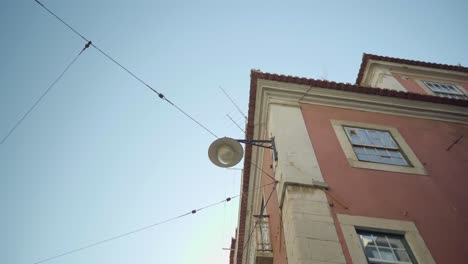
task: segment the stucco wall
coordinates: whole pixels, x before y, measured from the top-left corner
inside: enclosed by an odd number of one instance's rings
[[[468,242],[466,244],[468,216],[468,193],[465,188],[468,184],[468,126],[453,123],[343,109],[314,105],[301,105],[306,126],[325,180],[330,187],[329,193],[340,201],[329,198],[329,202],[335,204],[332,208],[333,214],[343,214],[394,219],[414,222],[431,253],[437,263],[465,263],[468,258]],[[355,168],[350,167],[330,122],[331,119],[378,124],[397,128],[428,172],[428,176]],[[449,151],[445,150],[461,135],[465,136]],[[344,244],[342,233],[338,232],[340,242]],[[349,253],[345,253],[347,261],[350,261]]]
[[[393,74],[393,77],[409,92],[421,94],[427,94],[427,92],[414,80],[407,77],[403,76],[399,74]]]

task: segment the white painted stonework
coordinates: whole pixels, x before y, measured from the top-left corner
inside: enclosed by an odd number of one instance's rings
[[[289,103],[270,103],[268,113],[268,131],[274,136],[278,153],[278,161],[275,165],[275,176],[279,182],[278,189],[279,205],[282,209],[283,224],[288,264],[311,263],[323,264],[330,263],[345,263],[341,246],[339,242],[328,202],[324,191],[325,185],[316,156],[308,134],[299,104]]]
[[[331,214],[324,190],[314,188],[297,186],[287,186],[283,209],[283,219],[284,231],[288,261],[289,264],[309,263],[313,264],[346,263]]]
[[[393,90],[402,91],[407,91],[392,74],[388,67],[372,65],[367,73],[366,78],[362,83],[363,86],[382,88]]]
[[[289,182],[312,185],[315,182],[322,182],[324,181],[307,131],[299,104],[293,105],[270,104],[269,111],[268,131],[275,137],[275,141],[278,154],[278,161],[275,165],[275,174],[280,183]],[[281,184],[277,192],[282,193],[283,186]]]

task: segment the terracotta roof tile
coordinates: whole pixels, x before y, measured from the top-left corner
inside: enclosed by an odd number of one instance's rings
[[[466,67],[455,65],[451,65],[434,63],[403,59],[369,54],[364,53],[362,58],[362,62],[360,68],[356,81],[356,84],[360,84],[362,81],[367,63],[370,59],[380,61],[392,62],[397,63],[409,65],[427,67],[452,71],[468,73],[468,67]]]
[[[408,92],[398,91],[388,89],[368,87],[346,83],[340,83],[329,81],[310,79],[287,75],[282,75],[262,72],[257,70],[251,72],[251,91],[257,88],[252,86],[257,84],[257,79],[261,79],[291,83],[306,85],[317,87],[360,93],[383,96],[400,98],[410,100],[422,101],[443,104],[447,104],[459,106],[468,107],[468,100],[451,99],[430,95],[426,95]]]

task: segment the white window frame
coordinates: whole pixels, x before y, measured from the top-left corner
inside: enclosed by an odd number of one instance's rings
[[[414,222],[408,221],[395,220],[360,216],[354,216],[342,214],[337,214],[338,221],[341,227],[346,244],[353,263],[367,263],[367,258],[364,252],[364,249],[361,243],[360,238],[356,230],[357,229],[386,233],[402,234],[410,248],[413,255],[418,263],[431,264],[436,264],[417,228]]]
[[[337,136],[338,140],[351,167],[359,168],[394,172],[411,174],[428,175],[424,167],[396,128],[392,127],[373,124],[358,122],[339,120],[331,120],[331,123]],[[347,127],[353,127],[386,131],[388,131],[400,148],[400,151],[407,160],[410,166],[405,166],[380,163],[365,161],[360,161],[354,151],[353,146],[348,137],[344,129],[345,125]]]
[[[392,255],[396,258],[398,256],[392,251],[397,250],[399,251],[404,250],[408,257],[410,261],[386,260],[379,258],[373,258],[369,256],[364,252],[368,260],[373,263],[386,264],[384,263],[395,264],[420,264],[416,260],[413,253],[406,240],[401,234],[392,233],[384,232],[377,232],[373,230],[372,231],[364,229],[359,229],[355,231],[358,233],[358,236],[364,235],[374,237],[377,239],[378,237],[382,238],[383,236],[390,246],[389,236],[391,238],[400,240],[403,246],[403,248],[386,247],[376,244],[371,247],[375,248],[379,255],[381,254],[382,250],[386,250],[390,249]],[[363,243],[362,238],[360,238],[362,247],[365,252],[365,245],[362,244]]]
[[[421,80],[421,81],[426,89],[426,91],[430,91],[433,95],[441,97],[448,98],[466,100],[468,99],[467,95],[464,93],[464,89],[460,89],[457,85],[452,83],[435,81],[429,80]],[[438,92],[433,90],[429,85],[434,84],[448,86],[453,89],[456,91],[452,93]],[[450,97],[450,95],[455,95],[462,96],[462,98],[454,98]],[[448,96],[444,96],[444,95],[448,95]]]

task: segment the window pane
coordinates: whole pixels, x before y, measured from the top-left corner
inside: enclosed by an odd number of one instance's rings
[[[404,159],[393,159],[393,161],[394,161],[396,165],[405,166],[409,166],[409,163]]]
[[[405,248],[403,244],[401,239],[391,237],[387,237],[391,247],[394,248],[399,249],[403,249]]]
[[[381,258],[376,248],[377,247],[372,246],[368,246],[366,247],[365,248],[365,254],[370,258],[381,259]]]
[[[382,157],[390,157],[389,152],[388,154],[387,150],[383,149],[379,149],[377,150],[379,155]]]
[[[369,245],[374,246],[375,246],[374,239],[372,236],[368,235],[366,235],[360,234],[360,237],[362,242],[364,246],[365,247]]]
[[[398,151],[391,150],[387,150],[391,157],[398,158],[403,158],[400,152]]]
[[[390,134],[391,133],[385,132],[381,132],[382,138],[386,147],[393,148],[398,148],[398,147],[392,138]]]
[[[396,256],[398,261],[403,261],[407,262],[412,263],[412,262],[407,252],[403,249],[404,250],[394,250]]]
[[[380,253],[382,257],[381,259],[389,261],[395,261],[397,260],[391,249],[385,248],[379,248]]]
[[[373,155],[369,155],[368,157],[369,161],[378,163],[382,162],[381,158],[379,156]]]
[[[369,145],[373,145],[373,144],[370,139],[368,135],[365,130],[361,129],[359,129],[358,132],[359,135],[362,140],[362,144]]]
[[[406,161],[406,160],[394,158],[383,158],[383,162],[388,164],[397,165],[406,166],[408,165]]]
[[[377,156],[378,154],[376,149],[374,148],[367,148],[365,149],[367,152],[367,154]]]
[[[356,153],[361,154],[366,154],[365,148],[363,147],[354,147],[354,151],[355,149]]]
[[[380,138],[378,131],[368,130],[367,131],[367,132],[369,136],[373,146],[383,147],[384,146]]]
[[[363,144],[362,140],[361,139],[357,134],[357,133],[355,134],[351,134],[351,140],[353,144]]]
[[[358,135],[358,129],[355,128],[345,127],[345,130],[349,137],[352,144],[361,144],[363,143]]]
[[[384,247],[388,247],[390,246],[385,236],[378,236],[376,240],[376,242],[377,246],[382,247],[382,246]]]
[[[361,154],[357,153],[358,160],[365,161],[369,161],[369,156],[366,154]]]

